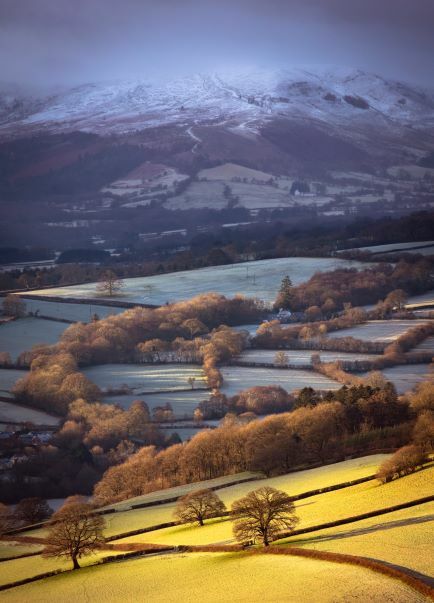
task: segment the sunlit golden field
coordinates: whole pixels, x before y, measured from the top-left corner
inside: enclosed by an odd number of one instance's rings
[[[286,601],[309,602],[361,601],[399,603],[426,601],[424,597],[399,581],[359,567],[297,557],[250,555],[243,553],[183,553],[158,555],[91,567],[103,557],[121,553],[104,550],[82,560],[83,569],[11,589],[0,593],[1,601],[29,601],[40,603],[105,600],[111,603],[145,601],[159,602],[222,601]],[[282,540],[275,544],[284,547],[292,546],[361,556],[382,560],[429,576],[431,570],[433,503],[428,503],[377,517]],[[375,510],[431,495],[434,478],[434,465],[408,476],[384,485],[375,480],[297,501],[296,512],[300,519],[299,527],[307,527]],[[234,500],[263,485],[269,485],[296,494],[374,474],[386,455],[375,455],[282,476],[229,486],[217,491],[228,507]],[[231,521],[227,518],[206,521],[205,526],[183,525],[157,530],[118,540],[114,544],[143,543],[182,545],[229,544],[234,542]],[[142,509],[120,511],[105,516],[107,536],[138,529],[173,520],[174,502]],[[44,559],[40,555],[0,563],[0,585],[58,569],[65,570],[71,567],[70,560]],[[0,556],[7,556],[35,550],[33,545],[2,542]],[[26,535],[45,536],[48,529],[30,530]],[[201,482],[198,487],[205,487],[207,482]],[[123,503],[127,509],[131,500]],[[159,493],[164,498],[168,491]]]
[[[426,496],[432,495],[434,475],[434,468],[430,468],[384,485],[376,480],[369,481],[358,485],[327,493],[322,494],[296,502],[296,513],[300,519],[299,528],[307,527],[383,508]],[[195,544],[228,543],[233,542],[232,525],[229,519],[210,520],[204,527],[185,525],[162,529],[145,534],[128,537],[118,542],[151,542],[176,545],[187,544]],[[220,493],[222,498],[226,503],[252,489],[256,488],[256,481],[254,487],[246,488],[246,483],[239,487],[243,489],[242,494],[234,493],[239,486],[233,486],[228,493],[225,489]],[[283,482],[279,487],[291,492],[287,485],[286,489]],[[267,483],[274,482],[267,479]],[[285,476],[288,481],[290,476]]]
[[[113,603],[131,603],[140,601],[189,603],[193,601],[219,602],[258,601],[269,603],[284,601],[302,603],[348,601],[369,601],[373,603],[421,603],[427,601],[424,597],[402,583],[365,569],[351,566],[291,557],[267,556],[223,553],[225,554],[195,554],[171,556],[158,556],[89,568],[26,585],[1,593],[2,601],[21,603],[26,600],[35,603],[46,603],[50,601],[66,602],[109,601]]]
[[[388,562],[409,568],[427,575],[432,574],[433,566],[434,501],[407,509],[341,526],[290,538],[278,543],[317,550],[356,555],[384,560]]]
[[[379,466],[388,455],[379,454],[350,460],[326,466],[267,479],[257,480],[224,488],[216,491],[228,507],[235,500],[243,496],[254,489],[267,485],[283,490],[293,495],[375,474]],[[118,513],[105,516],[107,525],[106,534],[113,535],[173,520],[173,511],[175,507],[175,502],[143,509],[137,509],[123,513]],[[112,506],[119,508],[128,508],[131,504],[164,498],[169,490],[165,490],[160,493],[154,493],[126,501]],[[184,487],[176,488],[175,494],[179,495],[191,490],[203,488],[209,486],[211,482],[201,482],[196,484],[190,484],[188,488]],[[248,474],[237,474],[241,477]]]

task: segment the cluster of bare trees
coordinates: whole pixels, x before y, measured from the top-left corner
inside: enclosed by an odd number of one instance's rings
[[[271,487],[262,487],[233,502],[230,513],[230,518],[233,522],[233,532],[236,539],[243,544],[252,544],[259,541],[265,546],[269,545],[271,541],[276,540],[283,532],[287,533],[292,531],[298,522],[293,501],[288,494]],[[201,489],[190,493],[178,500],[174,514],[181,523],[193,523],[197,522],[199,526],[203,526],[206,519],[210,519],[227,514],[226,507],[216,493],[208,489]]]
[[[22,498],[14,509],[0,502],[0,536],[8,531],[18,527],[32,525],[47,519],[52,515],[53,511],[49,506],[46,500],[38,497]]]
[[[96,401],[100,396],[99,388],[88,379],[80,372],[75,357],[68,351],[63,351],[61,343],[59,346],[42,346],[35,351],[35,356],[32,361],[30,373],[16,383],[13,390],[15,397],[21,402],[54,414],[63,415],[67,413],[69,404],[78,398],[82,398],[90,402]]]
[[[355,305],[365,305],[375,303],[380,299],[385,299],[393,291],[402,290],[411,295],[429,290],[433,286],[432,273],[430,262],[425,259],[421,259],[415,262],[400,261],[395,265],[381,263],[361,271],[346,268],[324,273],[317,273],[307,282],[294,287],[292,293],[292,310],[305,310],[310,307],[313,318],[319,316],[317,308],[324,317],[336,310],[343,309],[346,302]],[[389,299],[387,305],[391,302],[392,307],[402,303],[399,296],[394,300]]]
[[[407,442],[411,428],[409,406],[405,401],[400,401],[392,387],[372,388],[368,386],[360,386],[329,393],[328,401],[321,400],[315,405],[298,408],[292,412],[270,416],[260,421],[243,422],[227,420],[219,429],[202,431],[187,442],[159,451],[154,447],[144,447],[120,465],[109,468],[94,490],[96,499],[101,504],[143,494],[157,489],[198,481],[247,470],[263,470],[267,475],[287,472],[296,468],[342,458],[346,455],[377,448],[400,446]]]
[[[18,382],[14,391],[15,395],[26,404],[62,415],[66,414],[69,403],[78,398],[82,398],[90,402],[97,400],[101,395],[97,387],[78,371],[79,366],[111,362],[133,362],[139,360],[159,361],[167,353],[176,355],[177,359],[202,362],[210,387],[217,388],[221,383],[221,375],[217,367],[218,363],[240,353],[244,345],[245,336],[223,325],[234,324],[248,320],[257,320],[263,309],[259,302],[239,296],[229,300],[223,296],[211,293],[183,302],[155,309],[135,308],[116,316],[112,316],[86,324],[78,323],[70,326],[63,334],[59,343],[51,346],[39,346],[20,356],[19,363],[30,366],[31,370],[28,376]]]
[[[280,386],[254,386],[243,391],[229,398],[220,392],[215,392],[206,400],[200,402],[197,408],[197,415],[201,420],[218,419],[225,417],[237,416],[246,418],[248,416],[254,418],[258,415],[264,415],[285,412],[293,408],[294,396],[290,394]]]
[[[312,322],[308,324],[300,324],[287,326],[283,325],[277,320],[261,323],[253,342],[254,347],[270,349],[276,348],[291,349],[334,350],[348,352],[356,351],[361,353],[382,352],[385,346],[381,343],[359,340],[349,336],[339,338],[327,339],[327,333],[340,330],[364,323],[369,318],[362,308],[354,308],[347,306],[341,316],[332,319]]]
[[[8,294],[2,301],[2,312],[5,316],[18,318],[22,317],[26,315],[26,305],[24,301],[17,295],[12,294]]]
[[[411,443],[399,449],[381,465],[378,474],[379,479],[385,483],[413,472],[423,464],[434,450],[434,384],[431,380],[419,384],[413,393],[409,394],[409,403],[414,413],[416,413],[416,419],[411,436]]]

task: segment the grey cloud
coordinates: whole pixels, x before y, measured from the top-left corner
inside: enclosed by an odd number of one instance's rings
[[[210,69],[236,64],[284,65],[324,63],[361,67],[397,78],[415,80],[434,88],[432,61],[434,54],[434,3],[429,0],[238,0],[103,0],[0,0],[0,79],[35,84],[69,84],[98,79],[111,79],[140,74],[172,74]]]

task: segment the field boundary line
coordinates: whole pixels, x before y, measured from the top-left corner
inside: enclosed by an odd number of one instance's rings
[[[278,540],[321,530],[347,524],[352,523],[404,509],[434,501],[434,495],[410,501],[389,507],[380,509],[362,514],[357,515],[330,522],[295,530],[289,533],[281,533]]]
[[[279,554],[297,556],[322,560],[331,562],[360,566],[370,570],[390,577],[399,580],[434,601],[434,589],[427,583],[411,574],[409,568],[400,569],[380,560],[359,556],[308,549],[291,548],[287,549],[283,549],[272,546],[267,548],[250,551],[247,554]]]
[[[350,482],[346,482],[329,486],[319,489],[309,491],[290,497],[295,501],[300,500],[321,494],[341,489],[376,479],[375,474],[361,478],[359,478]],[[170,521],[140,529],[112,536],[106,539],[107,542],[146,533],[180,525],[184,525],[180,522]],[[241,483],[247,483],[251,481],[257,481],[264,478],[259,477],[246,479],[245,481],[235,482],[231,484],[209,488],[215,490],[220,489]],[[227,517],[231,514],[228,512],[217,515],[218,518]],[[138,507],[133,507],[123,512],[132,510]],[[159,505],[164,503],[155,503]],[[176,502],[172,500],[168,502]]]

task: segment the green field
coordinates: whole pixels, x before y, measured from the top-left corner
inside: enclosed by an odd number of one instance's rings
[[[30,601],[34,603],[63,602],[72,601],[76,603],[94,601],[126,602],[131,603],[140,601],[189,603],[193,601],[220,602],[250,601],[273,602],[282,601],[308,603],[320,600],[325,603],[340,601],[369,601],[373,603],[417,603],[427,601],[424,597],[397,581],[370,571],[356,567],[308,559],[289,557],[252,556],[241,554],[202,554],[154,556],[150,558],[133,560],[86,569],[66,575],[61,575],[3,592],[1,596],[4,603]]]

